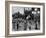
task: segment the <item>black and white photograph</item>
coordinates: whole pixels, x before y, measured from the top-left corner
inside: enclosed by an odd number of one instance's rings
[[[8,4],[8,6],[6,6],[7,8],[6,8],[6,11],[8,15],[7,15],[8,17],[5,17],[8,18],[7,20],[9,21],[7,22],[8,25],[6,27],[8,28],[6,30],[8,30],[8,33],[9,35],[13,35],[13,36],[19,36],[19,35],[22,35],[23,36],[23,35],[37,35],[37,34],[43,34],[43,31],[44,29],[43,28],[44,27],[43,24],[44,22],[43,19],[45,18],[43,17],[44,15],[43,15],[43,5],[41,3],[40,4],[38,3],[37,5],[36,3],[31,3],[31,4],[25,3],[25,4],[23,3],[22,4],[17,2],[17,3],[14,3],[13,4],[9,2]],[[9,17],[9,18],[8,17]],[[15,35],[14,34],[15,34]]]
[[[31,36],[40,35],[44,35],[45,33],[45,10],[44,12],[45,8],[44,5],[45,7],[44,3],[37,3],[31,2],[33,3],[29,2],[28,3],[26,2],[19,2],[15,1],[17,2],[13,1],[11,2],[10,0],[10,2],[6,2],[6,9],[5,7],[6,11],[6,27],[5,25],[6,31],[5,29],[6,33],[6,36],[14,36],[12,37],[16,36],[14,37],[23,36]]]
[[[34,7],[12,7],[12,31],[25,31],[36,30],[40,30],[40,8]]]

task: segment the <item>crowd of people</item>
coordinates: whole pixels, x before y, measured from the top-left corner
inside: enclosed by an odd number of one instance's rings
[[[19,13],[19,12],[12,15],[13,19],[12,18],[13,30],[16,31],[21,31],[26,30],[24,31],[28,30],[32,30],[36,29],[34,30],[40,29],[40,14],[35,14],[37,15],[32,14],[32,11],[29,11],[25,10],[23,15]]]

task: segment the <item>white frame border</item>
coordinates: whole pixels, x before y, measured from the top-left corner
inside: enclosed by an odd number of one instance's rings
[[[28,5],[16,4],[10,4],[10,14],[9,18],[10,18],[9,30],[9,34],[21,34],[32,33],[43,33],[43,6],[41,5]],[[40,7],[41,9],[41,10],[40,17],[41,15],[40,22],[40,30],[36,30],[26,31],[12,31],[12,6],[16,6],[25,7]]]

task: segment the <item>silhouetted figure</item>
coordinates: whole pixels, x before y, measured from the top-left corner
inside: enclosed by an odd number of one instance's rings
[[[17,31],[19,27],[19,26],[18,22],[17,25]]]
[[[35,28],[36,30],[37,28],[37,23]]]
[[[24,28],[24,30],[27,30],[27,23],[25,23]]]

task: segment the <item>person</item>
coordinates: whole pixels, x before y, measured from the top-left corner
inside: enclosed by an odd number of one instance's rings
[[[27,22],[25,20],[24,26],[24,30],[27,30]]]
[[[17,21],[16,25],[17,23],[17,32],[19,28],[19,22]]]
[[[27,25],[28,23],[27,27],[27,30],[31,30],[31,23],[28,22]]]

